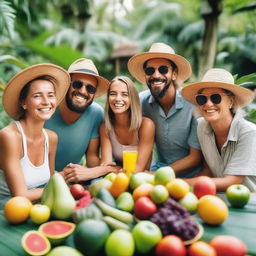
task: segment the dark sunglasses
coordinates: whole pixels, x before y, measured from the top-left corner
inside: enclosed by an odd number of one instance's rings
[[[163,75],[167,74],[168,72],[168,66],[163,66],[165,65],[161,66],[160,66],[157,68],[159,73]],[[149,76],[149,75],[153,75],[155,72],[156,68],[152,67],[146,67],[145,70],[145,74]]]
[[[71,83],[71,84],[74,89],[80,89],[84,84],[83,82],[79,80],[76,80]],[[95,89],[97,88],[89,84],[88,84],[84,86],[86,87],[86,89],[89,94],[95,94],[97,89]]]
[[[205,104],[207,101],[209,97],[211,101],[214,104],[220,104],[222,99],[221,95],[217,93],[216,93],[214,94],[213,94],[209,96],[204,95],[202,94],[196,95],[196,100],[197,104],[201,106]]]

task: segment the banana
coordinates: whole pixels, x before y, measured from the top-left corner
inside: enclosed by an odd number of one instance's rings
[[[109,225],[111,229],[115,230],[118,229],[122,229],[130,231],[130,227],[126,224],[125,223],[118,220],[110,216],[103,216],[102,219],[105,223]]]
[[[94,198],[94,201],[100,209],[104,214],[112,217],[124,223],[129,225],[133,223],[134,221],[133,215],[125,211],[120,210],[116,208],[114,208],[107,204],[103,202],[99,199],[98,198]]]

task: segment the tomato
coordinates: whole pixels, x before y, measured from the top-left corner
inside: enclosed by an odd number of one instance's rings
[[[142,219],[147,219],[157,211],[157,207],[156,205],[150,198],[146,197],[141,197],[135,201],[134,209],[134,213],[137,218]]]
[[[84,187],[80,184],[75,184],[70,187],[70,191],[73,197],[77,200],[83,197],[85,193],[85,191]]]
[[[161,241],[157,244],[155,251],[157,256],[185,256],[186,254],[186,248],[182,240],[178,236],[172,235],[168,235],[164,237],[163,237]]]

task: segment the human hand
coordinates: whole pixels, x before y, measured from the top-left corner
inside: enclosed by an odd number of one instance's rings
[[[69,183],[73,182],[78,182],[89,179],[90,178],[86,178],[85,174],[86,176],[87,171],[85,170],[89,169],[78,164],[69,163],[63,170],[63,176],[66,182]]]
[[[102,166],[116,166],[116,163],[112,161],[113,162],[103,162],[99,165]]]

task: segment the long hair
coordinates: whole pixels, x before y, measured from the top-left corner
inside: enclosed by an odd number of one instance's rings
[[[115,121],[115,115],[109,105],[109,99],[108,101],[111,86],[113,82],[119,81],[125,84],[126,84],[130,101],[129,116],[130,114],[130,124],[129,131],[135,131],[139,129],[141,125],[142,119],[142,114],[140,102],[138,92],[134,84],[131,79],[125,76],[116,76],[110,83],[109,88],[107,94],[107,99],[106,99],[104,115],[105,119],[105,126],[108,133],[114,129]]]

